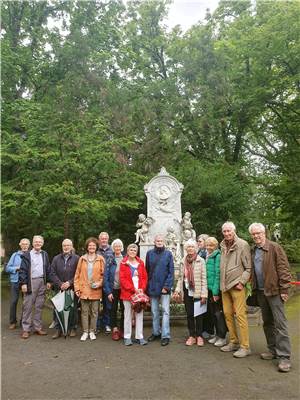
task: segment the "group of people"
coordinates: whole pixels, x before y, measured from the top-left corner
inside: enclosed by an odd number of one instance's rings
[[[80,341],[95,340],[99,329],[103,327],[106,333],[111,333],[113,341],[123,338],[125,347],[136,343],[143,346],[158,339],[163,347],[170,343],[170,301],[184,302],[189,334],[185,345],[203,347],[206,340],[224,352],[232,352],[235,358],[243,358],[251,354],[249,339],[246,298],[246,284],[250,282],[262,312],[263,324],[268,350],[260,355],[263,360],[278,359],[278,371],[287,372],[291,369],[291,350],[284,304],[287,300],[291,277],[289,265],[285,252],[280,245],[267,239],[264,225],[257,223],[250,224],[249,230],[254,242],[252,250],[247,242],[237,236],[235,225],[231,222],[225,222],[222,227],[223,239],[220,246],[216,238],[201,234],[197,240],[189,239],[184,246],[184,255],[175,287],[174,280],[174,264],[172,252],[165,248],[164,236],[159,234],[154,237],[154,248],[147,252],[145,262],[138,256],[138,245],[129,244],[125,255],[122,241],[116,238],[110,246],[108,232],[101,232],[98,239],[91,237],[85,242],[85,255],[76,256],[71,239],[63,239],[61,253],[55,256],[50,264],[48,255],[42,248],[45,240],[40,236],[34,236],[31,251],[29,239],[20,240],[20,250],[12,255],[6,267],[11,283],[10,329],[15,329],[17,322],[16,309],[20,288],[23,295],[22,320],[22,339],[28,339],[32,331],[41,336],[48,334],[42,326],[42,313],[46,289],[52,287],[56,292],[73,290],[80,303],[82,333]],[[152,315],[152,335],[146,340],[143,334],[143,313],[149,303]],[[77,321],[75,312],[69,326],[69,336],[76,336]],[[61,335],[61,328],[56,318],[56,331],[52,337],[57,340]],[[98,311],[101,299],[103,306],[101,318]],[[132,336],[133,326],[136,332]],[[160,308],[162,316],[160,323]],[[229,339],[227,344],[227,330]]]

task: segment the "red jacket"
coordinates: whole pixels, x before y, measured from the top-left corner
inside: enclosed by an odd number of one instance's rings
[[[126,264],[129,256],[125,256],[120,265],[120,284],[121,292],[120,297],[122,300],[126,300],[130,301],[131,297],[135,292],[135,290],[132,279],[130,266]],[[139,264],[138,267],[139,289],[146,290],[148,280],[147,275],[146,269],[143,261],[139,257],[135,257]]]

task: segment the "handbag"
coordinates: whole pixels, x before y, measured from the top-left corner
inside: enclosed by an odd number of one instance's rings
[[[146,309],[150,301],[149,297],[141,290],[141,291],[132,295],[130,300],[133,310],[138,313],[143,310]]]
[[[226,333],[228,330],[226,323],[222,306],[220,301],[214,303],[215,310],[214,311],[214,315],[217,321],[218,332],[221,337],[225,337]]]

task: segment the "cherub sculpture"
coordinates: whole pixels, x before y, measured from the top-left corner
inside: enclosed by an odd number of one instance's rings
[[[136,238],[135,243],[142,242],[146,242],[147,238],[147,233],[148,235],[150,225],[152,225],[154,221],[155,220],[151,217],[147,217],[143,214],[140,214],[137,221],[136,226],[138,228],[135,234],[136,236]]]
[[[167,248],[172,252],[174,258],[179,252],[179,241],[174,229],[171,225],[170,227],[167,228],[167,232],[165,237],[165,241],[166,247]]]

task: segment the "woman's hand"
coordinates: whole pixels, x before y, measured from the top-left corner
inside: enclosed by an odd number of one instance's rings
[[[114,298],[112,293],[111,293],[107,296],[109,301],[112,302],[113,302],[113,300]]]
[[[77,297],[80,297],[80,290],[76,290],[75,293]]]
[[[93,284],[94,288],[96,289],[101,287],[101,282],[99,281],[95,281]]]
[[[27,293],[27,284],[23,284],[21,287],[22,294],[23,293]]]
[[[220,297],[221,296],[213,296],[213,301],[215,302],[219,301]]]
[[[207,300],[207,298],[203,297],[201,297],[200,300],[201,304],[205,304]]]

